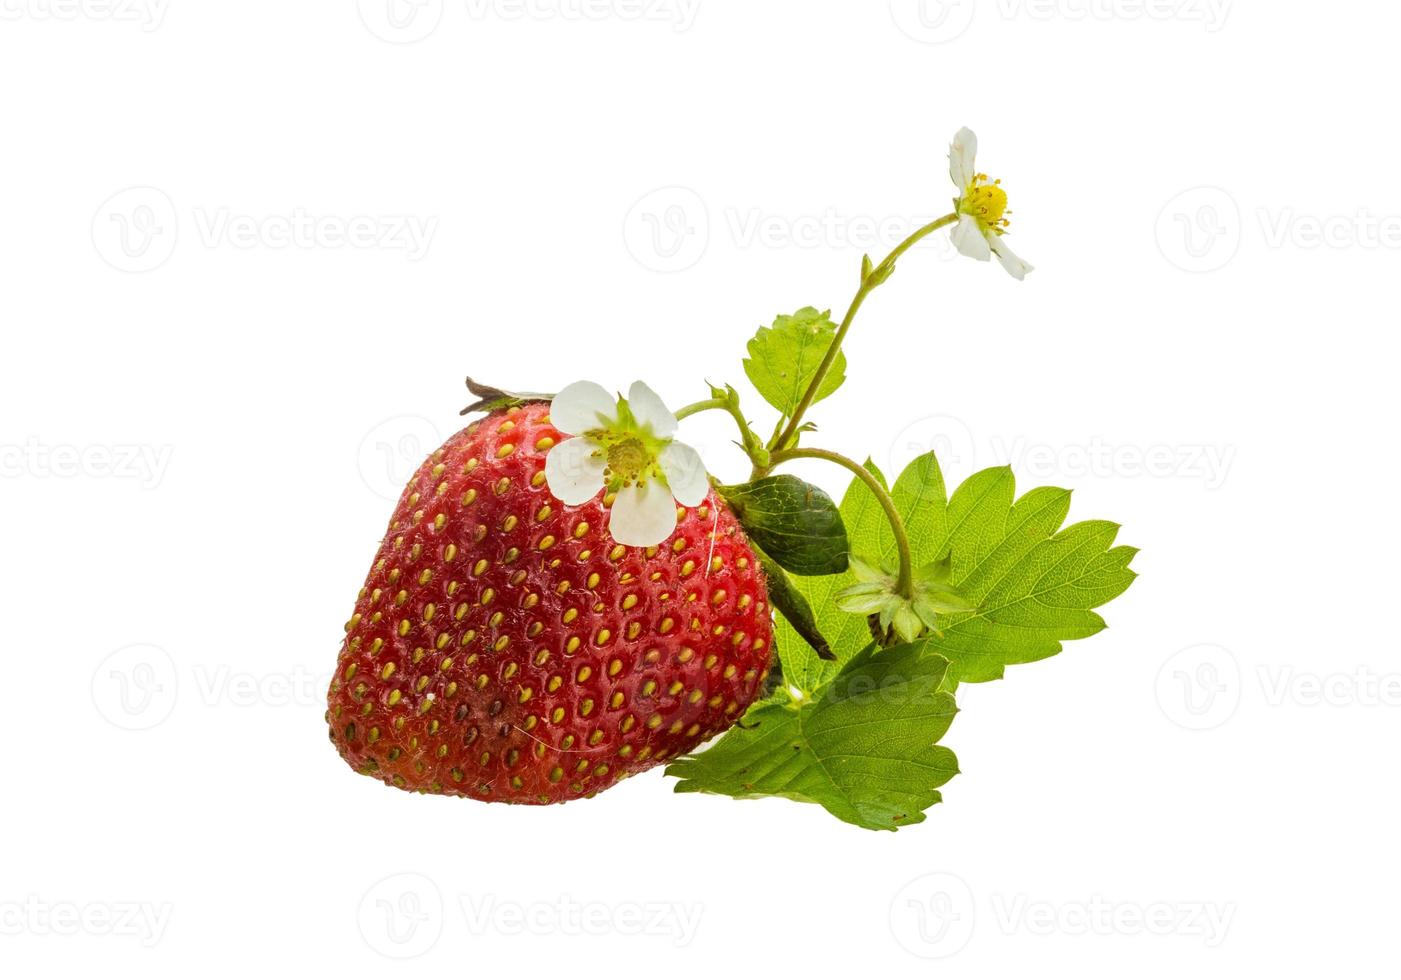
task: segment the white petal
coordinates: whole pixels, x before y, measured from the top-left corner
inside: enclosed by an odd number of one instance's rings
[[[573,435],[604,427],[615,418],[617,410],[616,399],[599,384],[588,381],[580,381],[569,385],[557,394],[551,404],[550,412],[552,424],[562,432]]]
[[[545,470],[547,484],[552,494],[567,505],[577,505],[586,502],[594,497],[603,489],[605,462],[601,454],[595,455],[596,445],[588,439],[580,437],[566,440],[552,448],[547,455]]]
[[[1034,267],[1022,260],[1010,250],[1001,236],[995,236],[990,243],[991,251],[995,254],[1006,271],[1018,280],[1023,280],[1026,274],[1033,271]]]
[[[977,139],[973,131],[964,126],[955,136],[950,146],[950,178],[957,187],[961,195],[972,181],[977,171],[975,161],[977,146]]]
[[[675,416],[653,390],[640,380],[633,383],[629,392],[628,403],[639,424],[645,428],[650,427],[651,433],[658,438],[668,438],[675,433],[678,427],[678,422]]]
[[[961,254],[979,261],[989,261],[991,251],[989,243],[977,221],[969,215],[961,215],[951,234],[952,243]]]
[[[659,462],[672,494],[677,502],[686,507],[697,507],[705,498],[709,490],[708,476],[700,456],[693,448],[685,444],[673,441],[660,452]]]
[[[642,487],[634,486],[626,487],[619,491],[611,509],[609,528],[610,534],[619,544],[641,547],[649,547],[659,544],[672,534],[676,526],[676,503],[669,488],[660,481],[652,480]]]

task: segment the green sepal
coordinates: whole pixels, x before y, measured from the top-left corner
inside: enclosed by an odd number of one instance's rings
[[[927,564],[914,572],[912,594],[909,598],[897,592],[898,572],[890,567],[880,568],[853,556],[849,566],[857,582],[836,593],[834,599],[836,607],[845,612],[873,617],[872,631],[877,641],[886,646],[897,641],[908,643],[927,633],[939,634],[939,616],[975,612],[977,608],[948,583],[951,565],[946,559]]]
[[[784,569],[797,575],[810,576],[837,574],[847,570],[849,550],[847,534],[837,506],[824,491],[792,475],[781,474],[734,486],[723,486],[719,489],[750,538]]]
[[[489,413],[534,402],[551,402],[555,396],[551,393],[512,392],[477,382],[468,375],[466,385],[472,395],[477,396],[477,400],[460,411],[460,416],[479,411]]]
[[[778,610],[797,634],[814,650],[820,659],[830,661],[837,659],[828,642],[817,627],[815,615],[809,601],[794,586],[788,575],[774,559],[751,541],[765,574],[769,599],[774,608]],[[780,659],[783,651],[779,650]]]

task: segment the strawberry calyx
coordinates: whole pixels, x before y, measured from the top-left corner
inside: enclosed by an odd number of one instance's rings
[[[554,398],[553,394],[542,393],[514,392],[475,381],[471,376],[466,376],[466,385],[470,393],[476,396],[477,400],[460,410],[459,415],[463,416],[476,412],[492,412],[536,402],[549,402]]]

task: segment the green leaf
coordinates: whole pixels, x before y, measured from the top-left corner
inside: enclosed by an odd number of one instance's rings
[[[906,526],[916,566],[947,562],[944,581],[958,598],[974,604],[975,611],[941,613],[938,618],[942,636],[931,638],[931,648],[950,660],[950,684],[1000,679],[1007,665],[1037,661],[1061,652],[1063,641],[1087,637],[1104,628],[1104,620],[1093,610],[1124,592],[1137,574],[1127,567],[1138,549],[1114,544],[1119,525],[1104,521],[1088,521],[1061,528],[1071,503],[1068,490],[1048,487],[1034,489],[1017,498],[1013,476],[1006,466],[975,473],[948,497],[936,458],[930,453],[913,461],[892,487],[892,496]],[[857,581],[848,574],[794,583],[814,608],[818,627],[842,662],[864,646],[870,634],[865,618],[838,610],[834,595]],[[896,554],[894,538],[872,495],[860,481],[853,481],[840,506],[852,550],[888,566]],[[838,668],[794,647],[800,642],[779,623],[779,646],[790,650],[784,659],[785,679],[803,690],[814,691]]]
[[[751,541],[752,546],[764,570],[770,602],[783,616],[790,626],[813,651],[823,660],[835,660],[835,655],[817,627],[813,611],[806,597],[796,589],[788,575],[772,558]]]
[[[817,371],[830,346],[837,328],[830,318],[830,311],[822,312],[807,306],[791,316],[779,315],[771,327],[761,327],[747,346],[749,357],[744,360],[745,372],[756,389],[774,407],[786,416],[793,414]],[[813,398],[814,404],[832,394],[844,381],[845,355],[839,352]]]
[[[677,759],[665,772],[680,779],[676,792],[709,792],[740,798],[775,796],[819,804],[842,820],[869,829],[894,829],[923,821],[923,811],[941,800],[940,787],[959,772],[953,751],[938,745],[957,711],[952,694],[942,689],[948,664],[923,642],[884,650],[867,650],[853,658],[815,698],[785,704],[770,700],[751,709],[742,721],[705,752]]]
[[[720,491],[751,539],[783,568],[798,575],[809,576],[835,574],[846,570],[849,552],[847,535],[837,507],[824,491],[791,475],[784,474],[765,478],[742,485],[721,487]]]

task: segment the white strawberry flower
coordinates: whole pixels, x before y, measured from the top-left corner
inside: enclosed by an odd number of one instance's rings
[[[677,523],[676,504],[691,508],[702,503],[709,490],[708,476],[698,452],[673,438],[679,422],[654,391],[640,380],[632,384],[627,398],[611,396],[600,384],[583,380],[567,386],[554,397],[550,410],[552,425],[572,437],[551,448],[546,458],[545,474],[550,492],[568,506],[589,502],[602,491],[616,494],[610,512],[609,533],[620,545],[648,547],[657,545],[671,535]]]
[[[950,147],[950,177],[960,191],[954,202],[958,220],[951,234],[952,242],[960,253],[980,261],[988,261],[991,255],[996,255],[1005,270],[1019,281],[1034,268],[1013,253],[1002,238],[1010,223],[1007,196],[999,180],[989,182],[987,175],[976,171],[977,137],[972,131],[964,126],[955,136]]]

